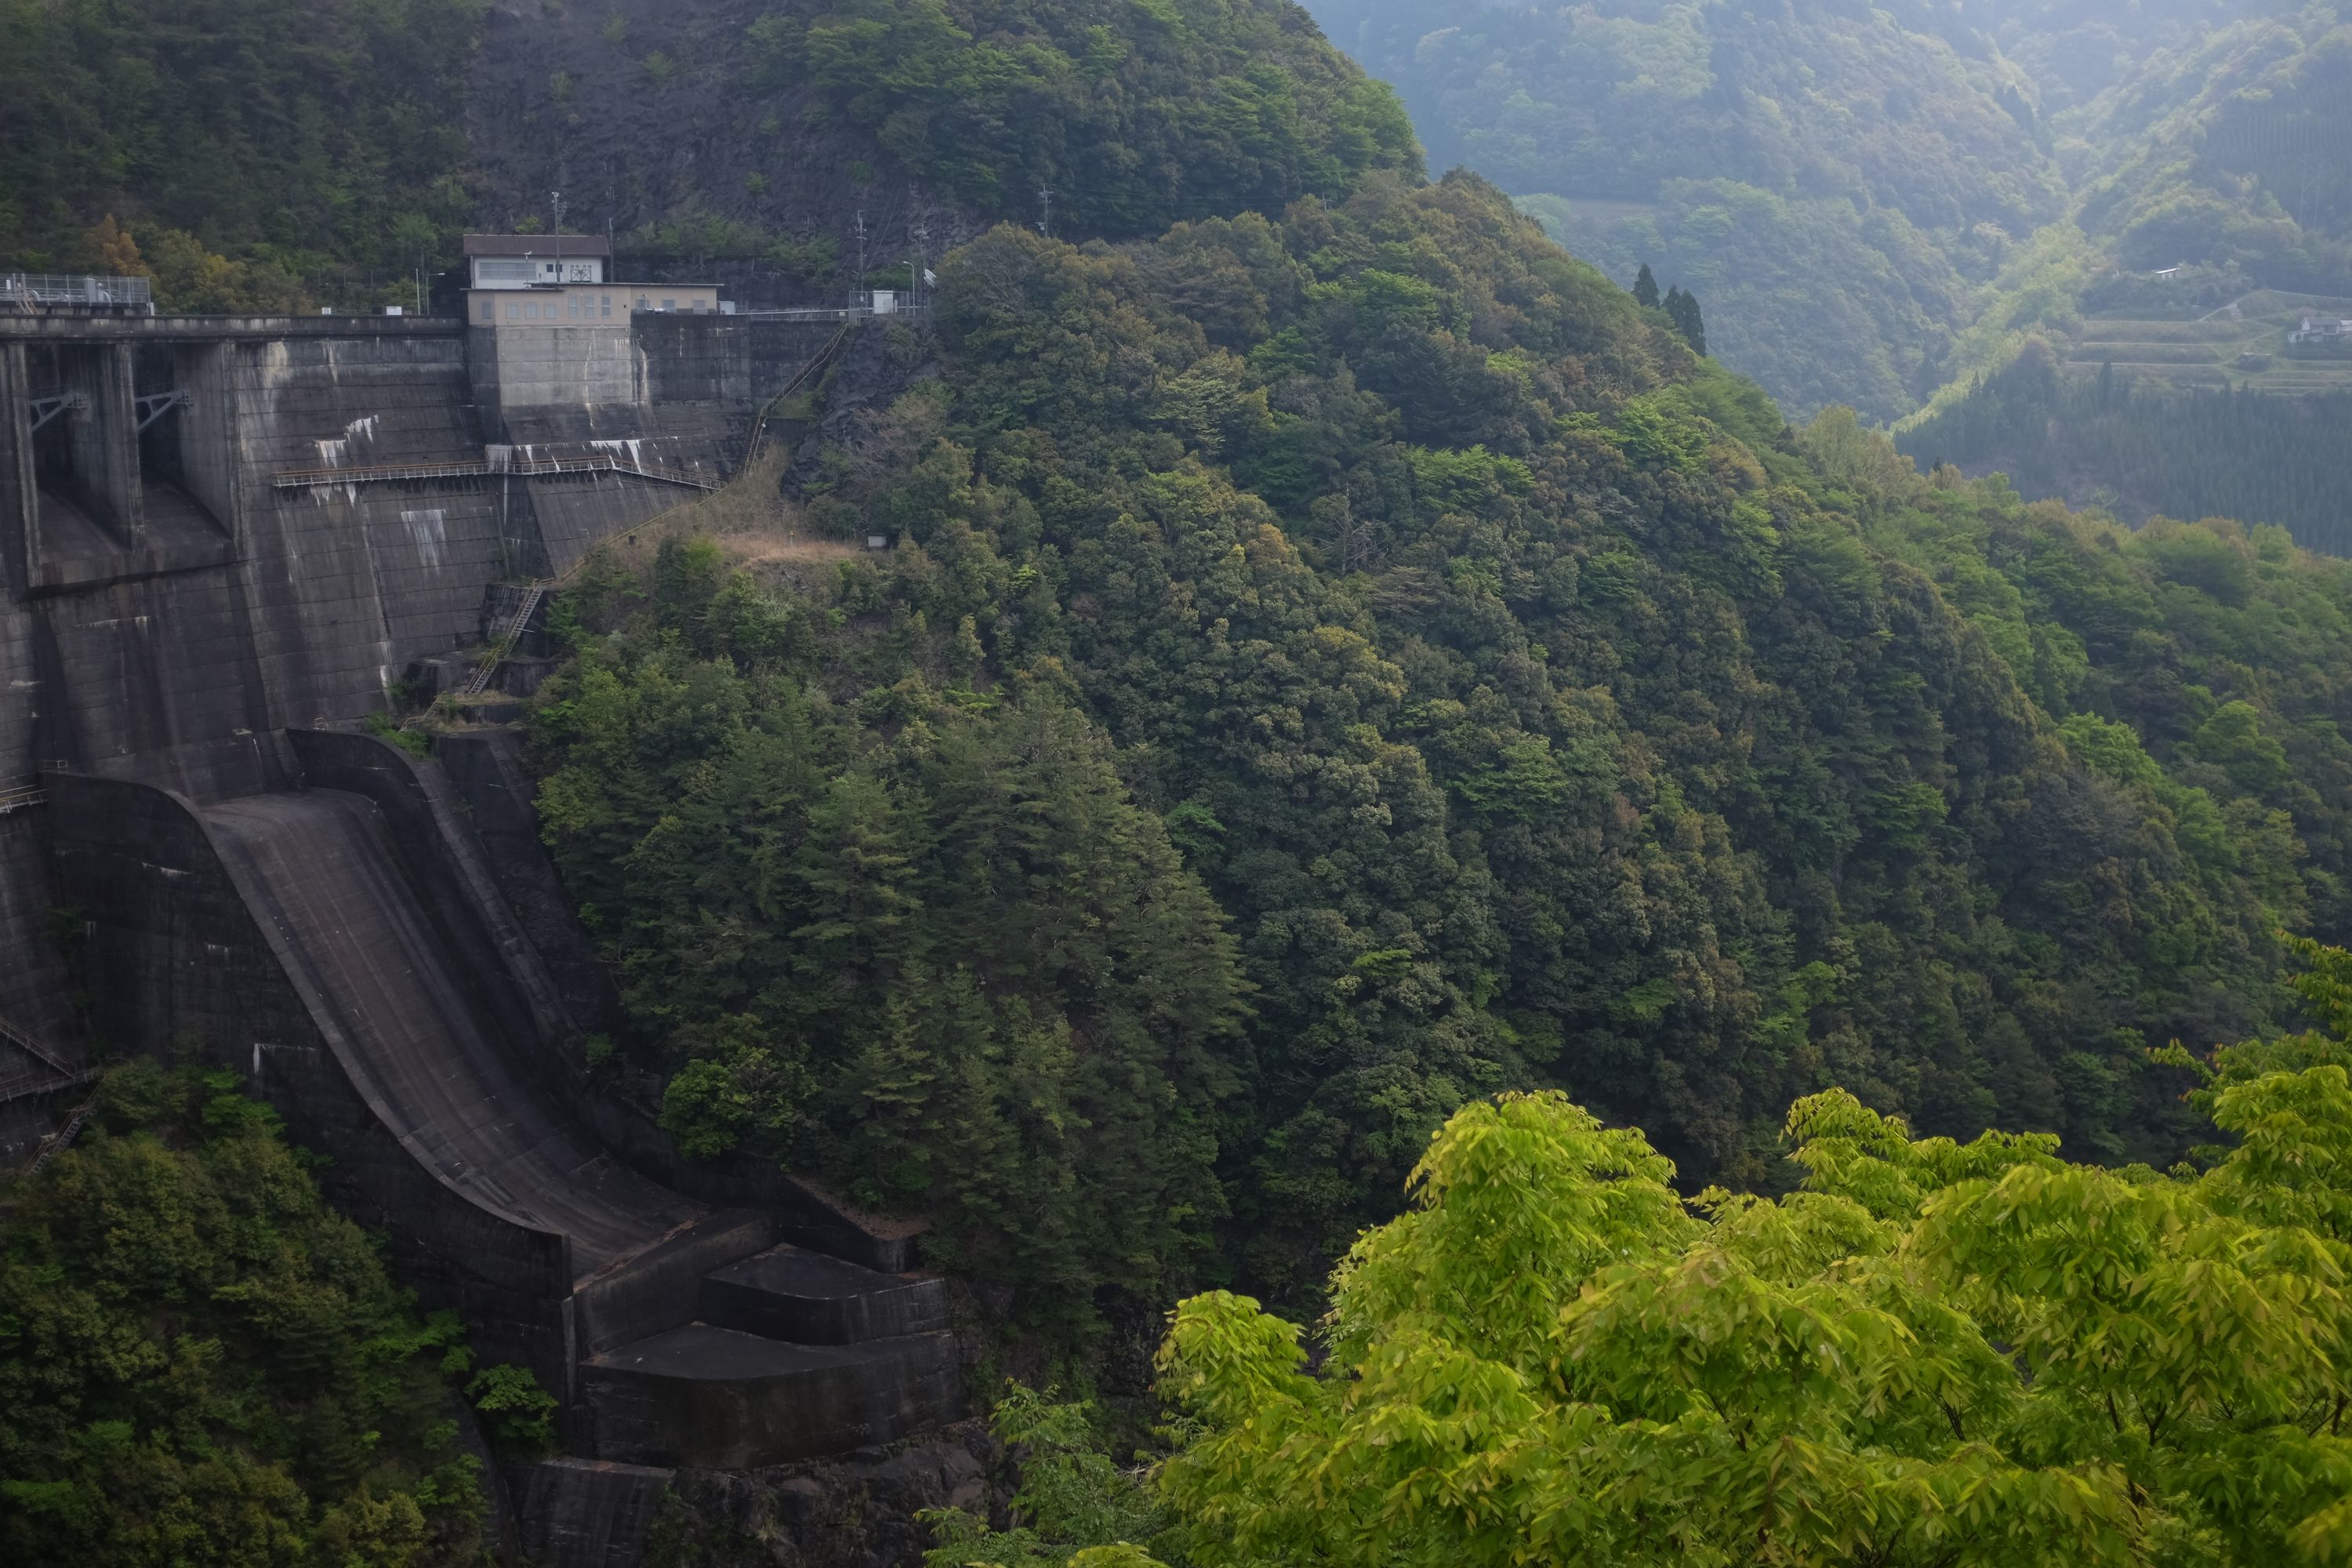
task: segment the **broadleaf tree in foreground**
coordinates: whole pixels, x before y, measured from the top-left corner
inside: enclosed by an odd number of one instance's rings
[[[1836,1089],[1800,1100],[1786,1122],[1800,1186],[1779,1200],[1710,1189],[1685,1202],[1641,1132],[1608,1128],[1554,1091],[1468,1105],[1436,1135],[1414,1173],[1415,1207],[1363,1236],[1336,1273],[1321,1364],[1310,1372],[1298,1329],[1224,1291],[1184,1302],[1161,1352],[1164,1393],[1183,1415],[1183,1440],[1158,1473],[1159,1500],[1179,1521],[1149,1542],[1160,1559],[1199,1564],[2313,1564],[2352,1561],[2352,1436],[2345,1433],[2352,1223],[2351,954],[2305,944],[2301,992],[2330,1030],[2220,1051],[2194,1097],[2228,1140],[2197,1167],[2107,1169],[2060,1161],[2047,1134],[1913,1141],[1905,1126]]]

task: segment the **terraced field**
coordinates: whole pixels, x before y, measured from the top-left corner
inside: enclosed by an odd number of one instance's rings
[[[2070,375],[2088,378],[2112,363],[2117,379],[2180,388],[2229,386],[2284,394],[2352,390],[2352,354],[2330,358],[2288,357],[2285,336],[2305,312],[2352,316],[2352,300],[2262,291],[2248,295],[2221,311],[2200,317],[2086,317],[2068,349],[2064,366]]]

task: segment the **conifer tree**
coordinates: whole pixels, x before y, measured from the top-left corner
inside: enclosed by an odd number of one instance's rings
[[[1679,333],[1695,352],[1702,355],[1706,353],[1703,322],[1696,295],[1676,286],[1670,290],[1664,303],[1664,308]]]
[[[1646,309],[1657,308],[1660,303],[1660,296],[1654,274],[1645,261],[1641,266],[1633,289],[1633,294],[1637,304]]]

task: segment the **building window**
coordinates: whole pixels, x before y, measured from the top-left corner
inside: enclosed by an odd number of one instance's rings
[[[613,303],[611,296],[608,294],[602,297],[602,315],[607,319],[613,315]]]
[[[539,307],[537,301],[525,301],[523,309],[525,320],[537,320],[539,312]]]
[[[579,315],[579,305],[576,300],[567,297],[565,310],[566,319],[577,319]]]
[[[510,321],[518,320],[520,316],[520,307],[517,303],[510,301],[507,305],[507,318]]]
[[[676,302],[674,299],[665,299],[662,303],[662,310],[667,313],[676,311]]]
[[[486,322],[493,321],[495,318],[495,302],[487,299],[480,302],[480,313],[482,321]]]

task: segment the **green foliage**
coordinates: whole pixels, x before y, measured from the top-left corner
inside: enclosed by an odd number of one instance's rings
[[[2085,186],[2080,222],[2103,237],[2121,268],[2142,270],[2195,264],[2235,267],[2262,287],[2336,293],[2352,289],[2352,27],[2336,5],[2223,15],[2196,46],[2154,56],[2147,68],[2095,105],[2087,132],[2104,154],[2095,177]]]
[[[1885,442],[1824,416],[1799,444],[1867,498],[1875,538],[1930,573],[2010,664],[2087,766],[2162,806],[2175,843],[2210,888],[2236,880],[2273,923],[2338,934],[2347,930],[2340,846],[2352,840],[2336,781],[2352,760],[2335,720],[2336,694],[2352,676],[2343,653],[2352,631],[2352,567],[2295,549],[2283,529],[2158,521],[2135,531],[2021,500],[2002,483],[1944,489],[1906,469]]]
[[[1458,174],[1432,186],[1373,179],[1345,203],[1181,226],[1150,245],[1077,249],[1008,226],[952,254],[940,268],[936,380],[815,463],[806,500],[824,528],[896,538],[891,553],[780,581],[679,545],[642,582],[590,571],[573,595],[581,661],[548,688],[540,722],[542,812],[567,884],[597,922],[680,1137],[800,1163],[873,1202],[933,1213],[956,1264],[1021,1283],[1027,1310],[1084,1310],[1082,1286],[1153,1290],[1215,1268],[1310,1310],[1325,1260],[1371,1222],[1453,1109],[1498,1089],[1564,1086],[1708,1182],[1771,1186],[1779,1107],[1838,1082],[1929,1132],[1968,1138],[1992,1125],[2060,1133],[2070,1155],[2173,1161],[2196,1136],[2176,1068],[2150,1069],[2145,1042],[2242,1037],[2268,1018],[2281,925],[2335,934],[2347,913],[2331,709],[2335,573],[2290,551],[2122,535],[1993,486],[1929,481],[1848,416],[1796,437],[1759,391],[1707,362],[1610,280],[1554,250],[1492,185]],[[1029,848],[1003,813],[1102,826]]]
[[[541,810],[565,882],[590,910],[634,1017],[660,1045],[669,1075],[662,1120],[690,1156],[740,1149],[822,1169],[864,1203],[933,1214],[938,1260],[1018,1283],[1024,1314],[1083,1329],[1099,1287],[1162,1293],[1193,1268],[1223,1208],[1213,1174],[1244,987],[1223,920],[1154,817],[1133,804],[1108,742],[1045,681],[1007,700],[973,689],[977,642],[951,611],[1018,590],[1009,568],[971,531],[893,559],[887,577],[857,561],[814,604],[727,573],[709,541],[667,542],[646,583],[587,612],[621,628],[548,687],[540,713]],[[877,678],[845,684],[841,660]]]
[[[1980,378],[1900,433],[1899,446],[1927,468],[1946,461],[1975,470],[1999,468],[2027,495],[2099,495],[2135,520],[2155,513],[2192,518],[2221,516],[2284,525],[2306,547],[2340,553],[2352,550],[2352,530],[2342,500],[2352,488],[2352,449],[2336,437],[2352,419],[2352,390],[2289,396],[2258,391],[2138,388],[2124,378],[2074,379],[2063,375],[2047,344],[2032,342],[2002,369]]]
[[[428,757],[431,753],[430,736],[420,731],[405,728],[391,714],[379,710],[366,715],[366,724],[369,733],[419,758]]]
[[[471,1458],[457,1442],[451,1377],[467,1365],[460,1324],[447,1312],[419,1321],[409,1298],[391,1286],[374,1245],[326,1205],[268,1110],[237,1094],[238,1076],[139,1060],[112,1071],[79,1144],[13,1190],[0,1230],[0,1554],[20,1563],[152,1564],[205,1563],[419,1568],[480,1562],[483,1502]]]
[[[1881,421],[1903,416],[1953,370],[1954,342],[1972,320],[1976,280],[2005,249],[1989,237],[1959,239],[1914,222],[1900,206],[1765,188],[1727,178],[1667,180],[1648,202],[1634,204],[1533,195],[1518,198],[1559,242],[1616,276],[1645,259],[1665,275],[1704,285],[1715,310],[1709,352],[1762,382],[1793,416],[1803,416],[1829,405],[1851,404]]]
[[[449,254],[472,206],[457,175],[466,162],[462,90],[484,7],[478,0],[115,0],[107,4],[7,0],[0,5],[0,255],[41,269],[152,270],[163,308],[183,310],[289,309],[309,296],[362,303],[370,298],[362,268],[404,281],[416,265],[420,229],[429,260]],[[113,217],[136,238],[131,254],[110,254],[96,226]]]
[[[1563,244],[1621,279],[1644,265],[1704,292],[1717,317],[1713,349],[1803,417],[1827,405],[1852,404],[1878,420],[1900,417],[1944,379],[1954,338],[1971,321],[1977,293],[2024,237],[2061,216],[2064,186],[2042,131],[2000,56],[2027,26],[2003,26],[1998,48],[1970,30],[1997,25],[1976,12],[1930,15],[1916,6],[1786,8],[1767,13],[1735,6],[1610,0],[1574,7],[1481,7],[1439,16],[1418,0],[1316,0],[1309,8],[1371,71],[1396,83],[1438,168],[1462,163],[1516,193]]]
[[[1696,295],[1677,287],[1671,289],[1661,306],[1674,324],[1678,333],[1695,353],[1704,355],[1706,352],[1706,340],[1700,309]]]
[[[553,1417],[559,1403],[541,1387],[530,1370],[504,1363],[486,1368],[467,1384],[467,1394],[476,1409],[489,1419],[489,1426],[500,1453],[525,1459],[543,1457],[555,1449]]]
[[[744,39],[744,70],[754,91],[803,81],[821,89],[833,113],[869,132],[913,174],[982,211],[1034,221],[1044,216],[1036,192],[1053,188],[1055,226],[1093,235],[1155,234],[1175,220],[1279,207],[1303,195],[1339,196],[1371,170],[1419,170],[1421,154],[1404,114],[1385,85],[1367,79],[1311,31],[1284,0],[1211,0],[1179,9],[1141,4],[1108,10],[1066,0],[1014,5],[997,0],[822,0],[752,22]]]
[[[1009,1531],[993,1531],[985,1516],[960,1509],[929,1510],[920,1517],[932,1528],[936,1545],[924,1554],[925,1568],[1013,1568],[1017,1564],[1051,1564],[1055,1568],[1118,1568],[1151,1563],[1142,1545],[1166,1531],[1170,1521],[1143,1487],[1141,1471],[1122,1471],[1098,1446],[1086,1403],[1053,1404],[1054,1389],[1039,1392],[1011,1383],[992,1413],[991,1430],[1019,1460],[1021,1487],[1012,1501],[1016,1521]]]
[[[1159,1493],[1181,1521],[1167,1538],[1194,1563],[1608,1563],[2321,1564],[2352,1552],[2352,1438],[2341,1433],[2352,1213],[2352,1079],[2334,1063],[2238,1074],[2206,1098],[2231,1147],[2203,1172],[2068,1165],[2046,1135],[1922,1140],[1839,1090],[1800,1100],[1786,1124],[1801,1190],[1776,1200],[1709,1190],[1685,1203],[1668,1184],[1673,1169],[1636,1131],[1609,1130],[1559,1095],[1510,1096],[1465,1108],[1437,1134],[1414,1173],[1415,1208],[1361,1237],[1334,1277],[1325,1357],[1307,1373],[1297,1328],[1222,1291],[1184,1303],[1161,1353],[1164,1394],[1198,1426],[1159,1474]]]

